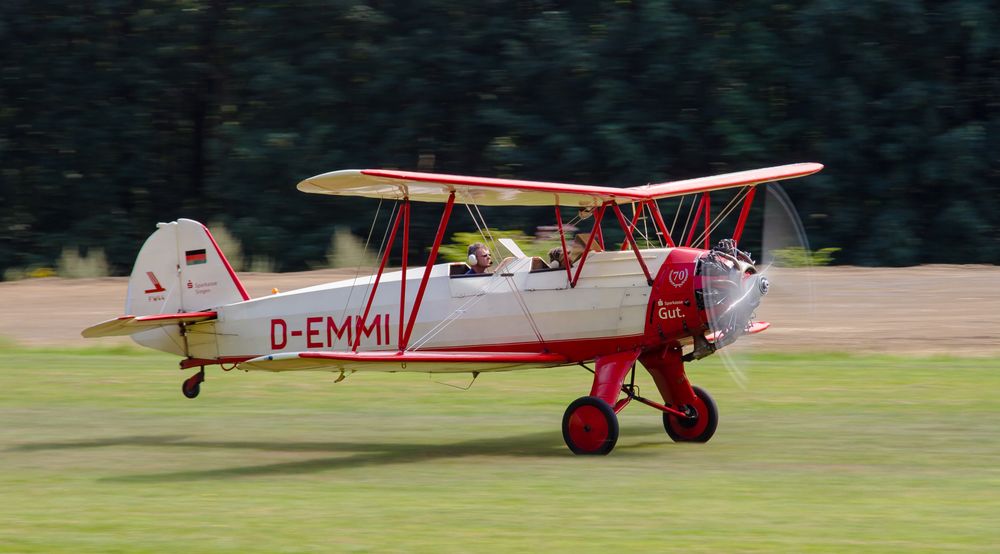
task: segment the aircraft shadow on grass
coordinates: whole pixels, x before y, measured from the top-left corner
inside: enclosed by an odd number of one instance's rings
[[[558,432],[545,431],[512,436],[494,437],[440,444],[357,442],[281,441],[215,441],[193,440],[181,435],[151,435],[112,437],[88,440],[45,443],[29,443],[13,447],[7,452],[25,452],[51,450],[66,450],[113,447],[136,447],[250,450],[309,453],[338,453],[332,457],[314,458],[296,461],[210,469],[113,476],[100,479],[105,482],[163,482],[307,474],[379,465],[421,463],[441,459],[451,459],[474,456],[492,457],[563,457],[569,460],[577,460],[566,449]],[[629,442],[618,445],[617,449],[623,453],[639,454],[641,449],[653,445],[662,446],[666,436],[658,441]],[[631,429],[627,437],[655,434],[664,435],[662,427],[647,426]]]

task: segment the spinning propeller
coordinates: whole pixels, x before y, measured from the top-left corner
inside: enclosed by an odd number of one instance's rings
[[[802,225],[788,196],[778,184],[772,183],[765,186],[766,193],[760,250],[756,256],[740,248],[745,244],[752,244],[752,240],[745,240],[741,245],[730,239],[724,240],[702,257],[700,264],[702,283],[702,298],[709,329],[705,336],[707,341],[696,341],[694,357],[698,358],[714,351],[719,355],[734,381],[743,389],[749,383],[748,370],[752,363],[752,353],[757,341],[751,335],[767,328],[769,324],[757,320],[758,307],[770,301],[790,300],[807,310],[811,303],[811,284],[807,271],[774,271],[784,265],[807,265],[810,258],[807,239]]]

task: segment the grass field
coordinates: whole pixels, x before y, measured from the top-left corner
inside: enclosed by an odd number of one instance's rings
[[[564,446],[559,427],[565,406],[589,390],[590,375],[578,368],[483,375],[469,392],[437,385],[425,375],[358,374],[337,385],[330,374],[227,374],[211,369],[198,400],[183,399],[175,358],[129,350],[48,351],[7,348],[0,351],[0,549],[4,552],[540,552],[597,552],[648,549],[690,552],[996,552],[1000,534],[1000,360],[816,355],[758,357],[748,390],[740,390],[711,359],[690,366],[691,379],[711,391],[721,407],[721,423],[714,440],[704,445],[670,443],[654,410],[635,404],[621,414],[622,436],[610,457],[573,457]],[[640,375],[646,394],[653,394],[647,375]],[[464,385],[462,376],[445,380]]]

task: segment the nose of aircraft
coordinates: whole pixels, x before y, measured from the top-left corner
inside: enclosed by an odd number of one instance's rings
[[[769,280],[765,276],[761,275],[758,279],[758,287],[761,297],[767,294],[770,284]]]
[[[713,338],[716,349],[721,348],[733,342],[744,333],[763,297],[767,294],[770,284],[766,276],[760,275],[751,263],[725,252],[714,250],[705,254],[701,261],[701,268],[703,276],[702,291],[705,319],[709,332]]]

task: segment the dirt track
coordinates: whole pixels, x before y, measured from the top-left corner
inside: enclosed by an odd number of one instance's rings
[[[926,266],[912,268],[878,269],[844,267],[813,269],[806,281],[801,270],[785,270],[772,274],[772,289],[758,313],[760,319],[772,322],[772,328],[754,338],[760,351],[849,351],[927,354],[1000,355],[1000,266]],[[28,346],[73,346],[132,343],[128,338],[113,338],[90,341],[81,338],[79,333],[84,327],[122,314],[127,278],[65,280],[52,278],[0,283],[0,336]],[[269,294],[272,288],[288,290],[351,276],[351,271],[325,270],[290,274],[247,274],[240,276],[252,297]],[[806,292],[806,282],[811,280],[813,292],[811,310]]]

